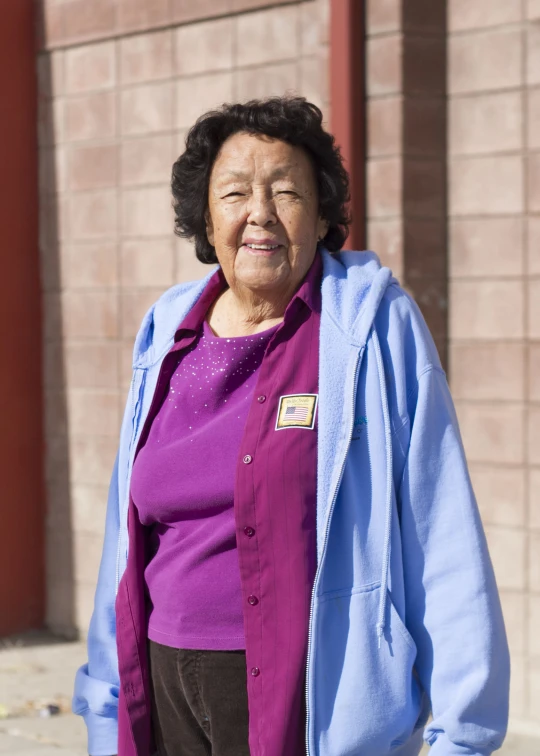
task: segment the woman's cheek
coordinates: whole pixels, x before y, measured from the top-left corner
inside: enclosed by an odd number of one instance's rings
[[[224,225],[228,238],[236,238],[245,221],[245,215],[240,207],[229,207],[224,217]]]

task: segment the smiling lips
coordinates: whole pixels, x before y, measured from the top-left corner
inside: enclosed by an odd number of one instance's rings
[[[244,246],[251,250],[258,252],[267,252],[271,253],[280,248],[282,245],[270,239],[259,240],[255,239],[249,239],[243,242],[243,246]]]

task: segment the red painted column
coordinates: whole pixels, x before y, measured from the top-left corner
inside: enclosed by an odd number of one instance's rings
[[[365,0],[331,0],[330,45],[330,83],[331,129],[341,149],[351,182],[351,210],[353,221],[346,244],[346,248],[359,250],[364,248],[366,239],[365,226],[365,164],[366,160],[365,137]]]
[[[45,599],[44,538],[44,483],[43,464],[41,320],[38,238],[37,99],[34,2],[30,0],[3,3],[0,26],[0,91],[2,95],[0,125],[0,143],[2,147],[2,186],[0,196],[0,232],[1,254],[0,291],[0,334],[1,356],[0,383],[0,636],[43,625]]]

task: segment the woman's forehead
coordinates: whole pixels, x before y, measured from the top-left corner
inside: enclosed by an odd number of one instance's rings
[[[229,137],[222,146],[214,163],[212,170],[213,178],[217,180],[244,180],[252,178],[254,174],[261,174],[270,179],[275,180],[301,174],[312,171],[310,158],[302,147],[295,146],[281,140],[259,135],[240,133]]]

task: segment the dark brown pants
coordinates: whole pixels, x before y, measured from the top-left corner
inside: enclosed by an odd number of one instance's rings
[[[158,756],[249,756],[248,737],[248,713],[246,660],[244,651],[204,651],[175,649],[149,641],[150,670],[152,693],[152,720]]]

